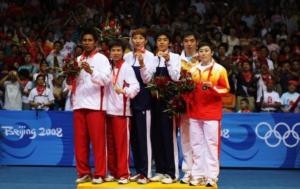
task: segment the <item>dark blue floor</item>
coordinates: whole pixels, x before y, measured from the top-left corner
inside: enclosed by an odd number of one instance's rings
[[[76,172],[74,167],[42,167],[8,166],[0,166],[0,189],[74,189],[77,187],[74,183],[76,176]],[[228,169],[222,169],[221,172],[219,184],[219,188],[223,189],[296,189],[300,188],[300,170],[268,170]]]

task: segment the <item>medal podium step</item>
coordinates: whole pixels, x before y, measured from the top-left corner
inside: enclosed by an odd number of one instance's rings
[[[94,185],[96,184],[87,183],[79,184],[77,187],[77,189],[135,189],[139,188],[139,189],[143,188],[148,189],[189,189],[189,188],[193,189],[197,188],[198,189],[217,189],[217,187],[210,187],[200,186],[194,187],[196,186],[190,186],[186,184],[180,184],[179,182],[177,183],[171,184],[151,183],[143,185],[132,182],[132,183],[121,185],[116,182],[109,182],[101,184]]]

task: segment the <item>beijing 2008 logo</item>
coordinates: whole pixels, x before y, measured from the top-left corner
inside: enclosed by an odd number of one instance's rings
[[[300,138],[299,134],[296,130],[296,129],[300,124],[300,123],[296,123],[291,127],[286,123],[282,122],[278,122],[272,129],[272,127],[269,123],[265,122],[261,122],[256,126],[255,130],[257,137],[265,141],[265,142],[269,147],[273,147],[274,148],[280,145],[281,141],[286,147],[291,148],[295,147],[299,144]],[[288,143],[288,138],[292,139]],[[264,129],[267,131],[263,132],[263,130]]]

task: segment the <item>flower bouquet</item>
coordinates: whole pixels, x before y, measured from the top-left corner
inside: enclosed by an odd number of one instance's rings
[[[191,93],[194,89],[196,85],[192,78],[192,75],[188,72],[182,69],[181,76],[179,80],[180,81],[172,81],[169,77],[159,76],[154,77],[147,87],[151,92],[152,96],[153,96],[159,100],[166,104],[166,108],[163,112],[167,112],[171,115],[176,115],[185,113],[187,105],[186,106],[186,101],[191,95],[190,96]]]
[[[101,26],[97,27],[97,31],[99,32],[100,36],[100,41],[104,41],[108,40],[112,38],[116,38],[120,37],[121,33],[121,27],[119,23],[118,19],[114,18],[110,18],[108,17],[99,25]]]
[[[64,76],[66,76],[67,83],[72,83],[72,82],[79,74],[82,68],[81,68],[79,63],[73,58],[69,55],[68,54],[64,60],[64,65],[62,69],[62,72]]]

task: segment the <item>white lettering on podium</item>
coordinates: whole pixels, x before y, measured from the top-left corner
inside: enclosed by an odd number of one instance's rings
[[[1,128],[4,132],[3,131],[4,136],[8,137],[11,136],[15,136],[19,138],[17,139],[21,139],[25,137],[23,136],[28,136],[30,140],[31,139],[34,139],[38,137],[45,137],[52,136],[60,138],[63,137],[63,132],[62,128],[47,128],[41,127],[37,129],[33,128],[26,128],[25,126],[21,125],[20,125],[16,128],[13,126],[6,125],[2,125]]]
[[[230,138],[230,130],[228,129],[222,129],[221,135],[222,137],[227,139]]]

